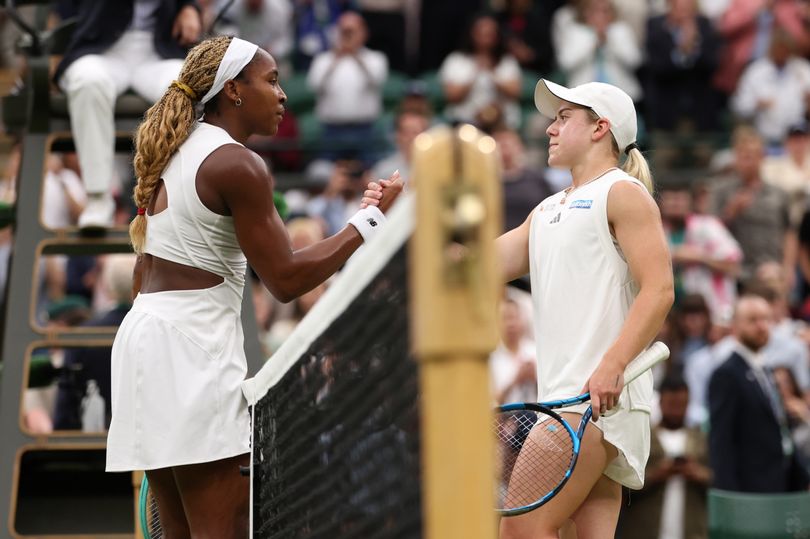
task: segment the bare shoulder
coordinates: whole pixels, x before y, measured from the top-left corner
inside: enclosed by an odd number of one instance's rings
[[[631,181],[617,181],[611,187],[608,196],[607,208],[609,221],[624,220],[628,218],[656,218],[660,220],[659,210],[653,198],[643,186]]]
[[[235,207],[243,205],[245,201],[262,201],[272,197],[272,178],[265,162],[254,152],[238,144],[226,144],[213,151],[204,161],[198,170],[196,185],[198,194],[202,202],[211,210],[222,215],[230,215]]]
[[[238,144],[225,144],[212,152],[202,163],[199,172],[207,177],[223,179],[228,182],[239,181],[243,178],[247,180],[256,179],[268,179],[270,175],[266,164],[261,157],[251,150]]]

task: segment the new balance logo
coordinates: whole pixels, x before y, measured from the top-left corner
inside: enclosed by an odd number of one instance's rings
[[[367,221],[367,223],[372,227],[376,227],[378,224],[374,218],[369,218],[365,220]]]

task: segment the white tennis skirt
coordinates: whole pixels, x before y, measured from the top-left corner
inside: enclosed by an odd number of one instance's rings
[[[249,452],[250,427],[249,414],[240,386],[247,372],[240,315],[241,299],[225,282],[211,289],[161,292],[137,295],[131,310],[120,325],[112,350],[112,420],[107,438],[106,471],[146,470],[214,461]]]
[[[604,475],[624,486],[637,490],[642,488],[644,484],[646,466],[650,451],[651,425],[649,407],[644,403],[633,403],[632,394],[626,387],[620,396],[618,405],[606,415],[602,415],[597,422],[591,424],[587,428],[598,427],[602,432],[603,438],[618,450],[618,455],[606,468]],[[584,413],[589,403],[565,408],[556,411],[562,413]],[[573,425],[575,429],[579,425]]]

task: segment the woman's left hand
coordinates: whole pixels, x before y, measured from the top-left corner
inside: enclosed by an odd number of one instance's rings
[[[586,383],[581,393],[590,392],[594,421],[598,420],[600,416],[605,414],[618,405],[620,395],[623,388],[623,369],[619,366],[607,361],[603,359],[602,361]]]

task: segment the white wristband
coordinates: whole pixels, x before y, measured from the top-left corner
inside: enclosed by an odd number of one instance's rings
[[[356,212],[347,222],[355,227],[363,238],[364,242],[368,243],[381,227],[386,220],[385,215],[375,206],[369,206]]]

